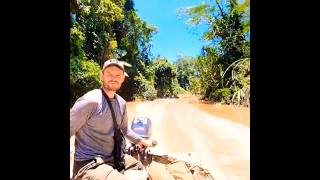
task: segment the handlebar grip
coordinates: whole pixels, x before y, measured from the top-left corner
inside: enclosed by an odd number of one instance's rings
[[[152,145],[155,146],[157,145],[157,141],[156,140],[152,140]]]

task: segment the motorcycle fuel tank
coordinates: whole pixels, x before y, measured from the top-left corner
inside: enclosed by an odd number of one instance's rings
[[[132,122],[131,127],[131,128],[135,133],[141,137],[146,138],[151,138],[152,132],[151,126],[152,124],[150,118],[146,117],[135,117]]]

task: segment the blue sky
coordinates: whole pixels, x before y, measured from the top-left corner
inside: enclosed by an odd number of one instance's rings
[[[191,6],[198,5],[206,1],[196,0],[134,0],[135,8],[140,18],[150,24],[158,28],[158,33],[153,36],[152,41],[152,47],[151,51],[154,56],[160,55],[162,57],[166,57],[170,62],[174,62],[178,59],[179,55],[185,55],[194,57],[200,54],[201,48],[205,43],[204,41],[200,40],[203,32],[207,30],[206,26],[191,27],[185,23],[186,18],[182,19],[178,17],[176,12],[179,8]]]

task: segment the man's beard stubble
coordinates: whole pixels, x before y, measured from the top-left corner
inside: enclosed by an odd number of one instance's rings
[[[104,88],[108,91],[118,91],[120,89],[121,85],[121,84],[117,82],[117,84],[112,84],[109,82],[105,83],[103,83]]]

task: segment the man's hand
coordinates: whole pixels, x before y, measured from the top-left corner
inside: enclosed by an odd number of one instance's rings
[[[157,141],[150,139],[146,139],[142,138],[140,142],[138,144],[141,146],[149,147],[153,147],[156,146],[157,142]]]

